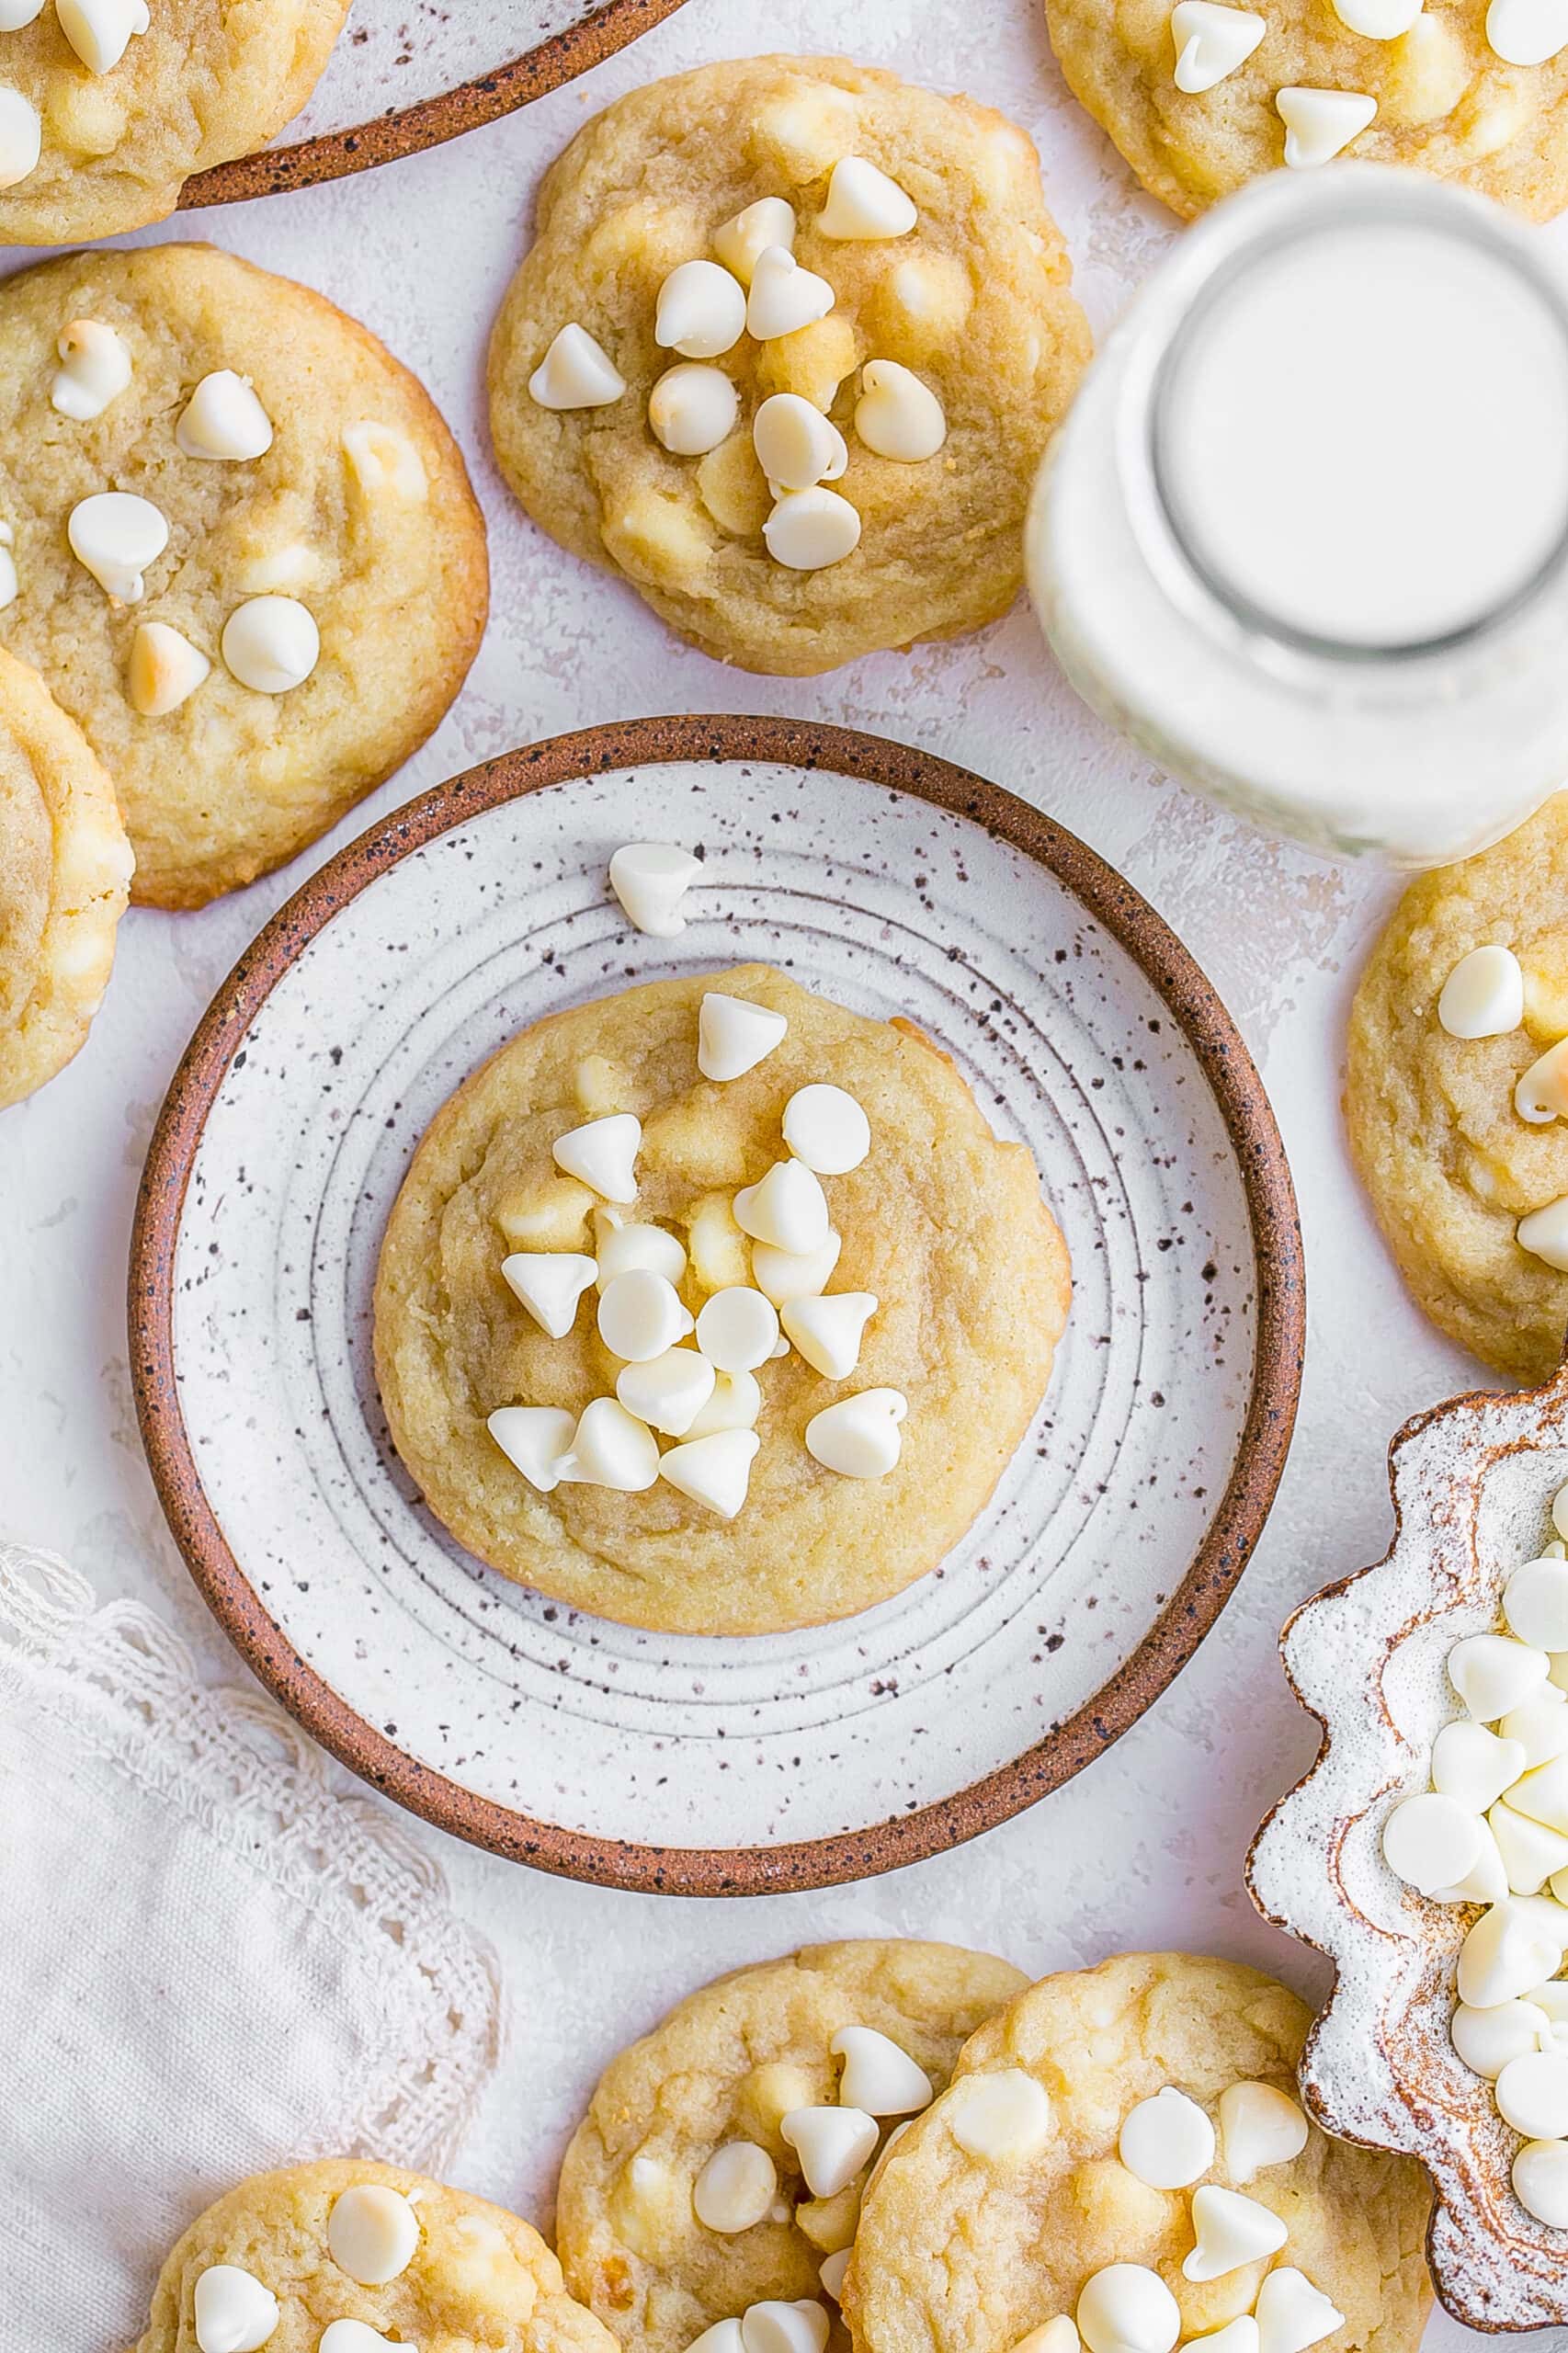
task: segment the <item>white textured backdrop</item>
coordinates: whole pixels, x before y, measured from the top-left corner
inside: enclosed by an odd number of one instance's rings
[[[1152,1715],[1085,1776],[1017,1823],[953,1855],[854,1890],[733,1904],[635,1898],[555,1882],[429,1835],[463,1907],[498,1944],[514,2013],[510,2052],[460,2169],[467,2183],[545,2221],[558,2153],[604,2061],[687,1988],[725,1967],[826,1936],[908,1932],[990,1944],[1039,1973],[1139,1944],[1208,1949],[1255,1961],[1316,1995],[1323,1979],[1312,1958],[1258,1922],[1240,1884],[1244,1852],[1261,1813],[1312,1758],[1314,1738],[1281,1680],[1275,1636],[1296,1600],[1383,1552],[1391,1530],[1383,1449],[1403,1417],[1477,1381],[1476,1368],[1431,1333],[1403,1296],[1347,1166],[1338,1107],[1343,1020],[1358,962],[1394,887],[1376,872],[1336,869],[1264,841],[1173,787],[1088,716],[1057,675],[1027,609],[969,640],[866,661],[821,681],[766,681],[724,669],[674,642],[631,594],[562,555],[514,508],[490,461],[481,399],[485,335],[526,233],[538,176],[589,112],[654,75],[764,47],[854,55],[1001,106],[1035,136],[1096,329],[1105,327],[1174,233],[1062,87],[1035,0],[691,0],[676,17],[592,75],[459,144],[315,191],[177,220],[137,241],[202,235],[319,289],[369,324],[423,377],[460,434],[490,520],[494,596],[491,631],[461,702],[412,766],[286,873],[185,918],[134,911],[123,926],[113,985],[85,1052],[46,1093],[0,1119],[0,1531],[65,1552],[99,1586],[153,1598],[222,1677],[238,1672],[168,1540],[140,1450],[129,1389],[123,1299],[126,1243],[139,1168],[168,1075],[213,987],[261,924],[312,866],[382,811],[472,762],[528,739],[599,721],[687,709],[782,711],[866,728],[955,757],[1049,809],[1133,879],[1187,941],[1239,1020],[1268,1083],[1294,1165],[1309,1248],[1311,1351],[1293,1462],[1267,1533],[1219,1629]],[[1427,2353],[1471,2341],[1439,2319]],[[177,2086],[164,2128],[178,2134]]]

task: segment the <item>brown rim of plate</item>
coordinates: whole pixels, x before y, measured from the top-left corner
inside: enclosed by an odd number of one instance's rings
[[[1299,1397],[1305,1338],[1304,1260],[1292,1180],[1271,1106],[1238,1029],[1187,950],[1137,891],[1074,835],[1004,789],[919,749],[855,732],[789,718],[722,715],[612,722],[556,737],[482,764],[392,813],[329,860],[270,920],[222,983],[180,1061],[156,1123],[136,1204],[128,1277],[131,1366],[140,1426],[155,1487],[175,1539],[210,1608],[249,1666],[309,1733],[370,1785],[441,1828],[495,1853],[562,1876],[631,1891],[709,1896],[798,1891],[844,1883],[926,1859],[1012,1818],[1087,1767],[1148,1709],[1192,1656],[1228,1599],[1263,1529],[1286,1461]],[[965,1790],[861,1831],[756,1849],[671,1848],[597,1837],[532,1819],[467,1790],[410,1757],[356,1713],[288,1643],[235,1560],[201,1486],[179,1406],[173,1347],[173,1268],[186,1187],[209,1110],[262,1002],[309,940],[380,875],[438,835],[503,802],[583,775],[667,761],[771,762],[844,773],[915,797],[979,824],[1055,874],[1137,963],[1181,1027],[1212,1089],[1239,1165],[1254,1241],[1258,1320],[1252,1394],[1234,1466],[1201,1545],[1157,1621],[1113,1677],[1051,1734]]]
[[[522,55],[465,84],[362,124],[225,162],[191,176],[183,186],[176,209],[187,210],[263,198],[331,181],[423,152],[504,117],[604,62],[676,12],[685,0],[606,0],[591,16],[551,37]]]

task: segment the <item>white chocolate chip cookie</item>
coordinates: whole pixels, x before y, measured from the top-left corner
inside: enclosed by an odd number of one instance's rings
[[[401,764],[437,722],[460,685],[483,632],[488,595],[483,525],[455,443],[422,388],[367,331],[312,292],[206,246],[169,244],[141,251],[79,254],[25,272],[0,284],[0,529],[9,529],[16,593],[0,611],[0,642],[39,667],[110,772],[137,855],[136,899],[165,907],[194,906],[290,858]]]
[[[362,2160],[324,2160],[250,2177],[194,2221],[165,2261],[154,2291],[149,2323],[131,2353],[240,2353],[264,2346],[271,2353],[360,2353],[382,2343],[459,2353],[614,2353],[614,2338],[565,2291],[560,2264],[532,2226],[503,2209],[402,2169]]]
[[[443,1107],[420,1143],[388,1224],[376,1282],[374,1356],[392,1440],[432,1510],[479,1559],[574,1608],[638,1626],[712,1634],[757,1632],[825,1621],[867,1608],[936,1566],[978,1515],[1040,1402],[1069,1303],[1067,1256],[1027,1148],[996,1139],[955,1065],[915,1029],[848,1011],[762,965],[643,985],[547,1017],[504,1047]],[[823,1176],[786,1154],[786,1108],[810,1085],[846,1090],[869,1128],[869,1144],[790,1119],[812,1155],[844,1166]],[[799,1348],[779,1331],[780,1305],[848,1297],[853,1329],[801,1325]],[[811,1442],[823,1415],[854,1398],[878,1430]]]
[[[1006,1961],[949,1946],[903,1939],[828,1944],[738,1971],[695,1993],[608,2068],[565,2157],[558,2198],[557,2234],[568,2283],[624,2345],[642,2353],[683,2353],[708,2328],[760,2303],[809,2299],[830,2307],[821,2274],[853,2241],[864,2168],[900,2120],[946,2083],[964,2040],[1026,1983]],[[804,2175],[842,2138],[851,2177],[829,2195],[814,2195]],[[872,2099],[881,2115],[846,2103]]]
[[[888,2151],[866,2195],[843,2295],[858,2353],[1012,2353],[1057,2321],[1076,2319],[1092,2353],[1108,2353],[1116,2342],[1171,2348],[1278,2305],[1280,2344],[1298,2314],[1312,2325],[1289,2341],[1326,2353],[1415,2353],[1432,2298],[1423,2249],[1430,2191],[1415,2164],[1328,2140],[1294,2109],[1295,2071],[1311,2016],[1295,1995],[1255,1971],[1226,1961],[1144,1953],[1048,1978],[1017,1997],[967,2043],[949,2087]]]
[[[262,148],[307,102],[347,14],[347,0],[48,0],[21,28],[0,30],[0,244],[57,244],[105,237],[161,219],[174,210],[184,181],[196,172]]]
[[[55,702],[36,672],[0,651],[0,1107],[21,1100],[60,1071],[82,1046],[110,972],[119,920],[126,905],[133,858],[109,779],[82,733]]]
[[[1169,0],[1044,0],[1051,43],[1068,83],[1149,190],[1186,218],[1281,164],[1307,167],[1337,156],[1417,166],[1495,198],[1535,220],[1551,219],[1568,201],[1568,7],[1554,0],[1188,0],[1174,7]],[[1511,17],[1548,29],[1535,44],[1541,62],[1522,65]]]
[[[1088,358],[1089,339],[1028,139],[999,114],[841,61],[777,57],[716,64],[631,93],[582,131],[545,179],[533,244],[508,293],[492,339],[490,385],[494,438],[503,470],[528,510],[563,547],[627,578],[671,626],[708,653],[759,672],[813,676],[863,654],[971,630],[1006,610],[1020,585],[1022,518],[1040,457]]]

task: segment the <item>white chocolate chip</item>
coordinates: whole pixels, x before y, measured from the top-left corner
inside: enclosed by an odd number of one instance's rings
[[[1261,2337],[1257,2322],[1253,2316],[1244,2313],[1217,2329],[1185,2340],[1190,2346],[1200,2346],[1208,2349],[1208,2353],[1260,2353]]]
[[[1487,1818],[1505,1869],[1510,1893],[1529,1895],[1538,1894],[1548,1880],[1568,1867],[1568,1835],[1536,1822],[1501,1800],[1489,1811]]]
[[[617,1211],[597,1206],[594,1213],[598,1288],[602,1290],[619,1275],[641,1268],[657,1273],[677,1288],[685,1274],[687,1256],[678,1237],[651,1224],[622,1222]]]
[[[20,29],[36,20],[45,4],[45,0],[0,0],[0,32]]]
[[[779,2128],[781,2137],[797,2153],[807,2187],[814,2198],[831,2198],[848,2186],[875,2154],[880,2135],[876,2119],[860,2109],[845,2106],[813,2106],[792,2110],[782,2119]]]
[[[926,2109],[935,2096],[933,2084],[924,2069],[891,2038],[866,2027],[853,2026],[841,2029],[830,2039],[830,2052],[845,2062],[839,2084],[839,2102],[881,2119],[910,2116]]]
[[[732,1285],[713,1293],[701,1307],[696,1324],[697,1347],[716,1370],[727,1372],[754,1371],[772,1357],[780,1333],[778,1313],[762,1293],[748,1287]]]
[[[1486,38],[1494,53],[1507,63],[1528,67],[1542,63],[1555,56],[1568,42],[1568,0],[1491,0],[1485,22]]]
[[[620,399],[627,390],[626,381],[597,339],[574,321],[560,329],[528,383],[529,396],[537,405],[556,412],[607,406]]]
[[[20,91],[0,85],[0,189],[20,184],[36,169],[41,153],[42,128],[39,111]]]
[[[917,374],[895,361],[879,358],[867,361],[861,369],[862,392],[857,403],[854,418],[857,436],[867,448],[885,459],[906,463],[923,462],[937,453],[947,438],[947,420],[938,398]]]
[[[256,2353],[278,2326],[280,2313],[276,2296],[259,2280],[239,2266],[222,2264],[209,2267],[197,2277],[193,2299],[194,2331],[199,2353]]]
[[[290,597],[271,595],[250,598],[237,607],[225,624],[220,642],[225,665],[239,683],[257,692],[278,696],[298,688],[312,676],[320,656],[320,630],[308,608]]]
[[[1557,2140],[1568,2135],[1568,2052],[1537,2051],[1510,2059],[1494,2081],[1496,2105],[1506,2122],[1530,2140]]]
[[[1296,2267],[1286,2266],[1270,2272],[1262,2283],[1256,2310],[1260,2334],[1260,2353],[1301,2353],[1345,2325],[1345,2316]]]
[[[839,494],[822,486],[787,493],[778,501],[765,524],[763,536],[770,556],[783,566],[795,571],[812,572],[830,567],[851,555],[862,536],[859,512]]]
[[[345,427],[341,441],[350,469],[362,492],[372,497],[392,496],[408,505],[425,504],[428,495],[428,480],[421,453],[408,435],[400,429],[373,420],[359,420]]]
[[[563,1339],[573,1328],[582,1294],[596,1282],[596,1260],[582,1254],[564,1252],[530,1252],[511,1254],[502,1262],[501,1272],[511,1290],[542,1331],[552,1340]]]
[[[1088,2353],[1172,2353],[1180,2331],[1180,2313],[1175,2299],[1157,2273],[1140,2265],[1118,2262],[1092,2275],[1079,2295],[1075,2321]]]
[[[419,2221],[408,2198],[393,2187],[377,2184],[356,2184],[339,2194],[330,2210],[327,2226],[327,2247],[337,2267],[359,2285],[382,2286],[405,2272],[419,2244]]]
[[[1449,1654],[1446,1664],[1449,1679],[1474,1721],[1492,1723],[1533,1696],[1547,1681],[1551,1663],[1543,1653],[1499,1635],[1483,1634],[1462,1640]]]
[[[780,244],[765,247],[756,260],[743,324],[756,340],[766,341],[786,335],[827,315],[835,306],[835,290],[825,279],[798,264],[792,252]]]
[[[653,1485],[659,1474],[660,1453],[651,1431],[612,1397],[592,1400],[579,1419],[570,1447],[556,1467],[562,1483],[597,1485],[625,1493],[643,1492]]]
[[[717,263],[702,258],[681,263],[664,279],[657,297],[654,333],[655,344],[694,360],[710,359],[730,351],[745,329],[747,322],[747,293],[733,273]]]
[[[1518,2153],[1512,2167],[1512,2184],[1520,2202],[1532,2216],[1554,2229],[1568,2229],[1568,2145],[1561,2141],[1539,2141],[1527,2143]]]
[[[1450,2021],[1450,2034],[1457,2052],[1467,2066],[1487,2080],[1494,2082],[1507,2065],[1519,2057],[1540,2050],[1551,2025],[1546,2013],[1534,2004],[1521,1999],[1483,2011],[1460,2003]]]
[[[1549,1556],[1526,1563],[1507,1579],[1503,1595],[1503,1610],[1511,1632],[1521,1641],[1548,1653],[1568,1651],[1568,1562]]]
[[[748,1073],[781,1042],[788,1029],[788,1017],[769,1008],[716,992],[708,992],[700,1001],[697,1063],[702,1077],[725,1084]]]
[[[834,241],[860,241],[895,239],[909,233],[916,225],[917,209],[905,191],[877,166],[858,156],[846,156],[836,163],[830,177],[825,206],[815,224],[820,234]]]
[[[707,2228],[727,2236],[749,2230],[767,2217],[778,2192],[778,2173],[772,2158],[756,2144],[744,2141],[727,2143],[716,2150],[700,2171],[693,2188],[692,2201],[697,2219]]]
[[[1276,96],[1276,108],[1285,126],[1284,162],[1289,168],[1315,168],[1334,159],[1373,120],[1378,109],[1374,97],[1343,90],[1294,86],[1280,89]]]
[[[1520,1117],[1531,1124],[1548,1124],[1560,1118],[1568,1118],[1568,1039],[1562,1040],[1545,1051],[1522,1075],[1515,1088],[1515,1108]]]
[[[1556,1972],[1562,1963],[1565,1944],[1547,1933],[1539,1915],[1528,1907],[1541,1899],[1513,1896],[1491,1907],[1469,1931],[1460,1951],[1458,1968],[1460,1999],[1471,2007],[1490,2008],[1528,1995]]]
[[[1398,1877],[1427,1896],[1461,1881],[1473,1867],[1482,1849],[1480,1819],[1449,1798],[1427,1792],[1409,1797],[1392,1810],[1384,1825],[1381,1843],[1385,1859]]]
[[[842,1249],[842,1237],[831,1229],[824,1244],[816,1251],[798,1254],[782,1251],[759,1242],[754,1245],[751,1255],[751,1269],[755,1285],[780,1310],[791,1302],[820,1295],[834,1273]]]
[[[245,595],[294,594],[318,586],[324,576],[324,565],[319,554],[301,541],[287,541],[244,560],[235,572],[233,585]]]
[[[270,419],[250,383],[231,369],[213,370],[199,381],[175,427],[176,447],[187,457],[203,460],[238,462],[265,455],[274,438]]]
[[[628,1204],[636,1198],[635,1163],[642,1142],[642,1123],[631,1114],[619,1113],[593,1120],[563,1133],[552,1145],[553,1161],[564,1174],[574,1176],[610,1201]]]
[[[1195,2190],[1191,2211],[1197,2244],[1182,2263],[1183,2276],[1194,2284],[1210,2281],[1278,2252],[1287,2243],[1288,2225],[1267,2207],[1235,2191],[1210,2184]]]
[[[739,411],[739,393],[733,381],[721,368],[687,360],[666,370],[654,384],[649,397],[648,417],[651,429],[665,449],[680,456],[701,456],[719,447],[733,432]]]
[[[1437,1017],[1442,1029],[1459,1040],[1471,1040],[1509,1033],[1520,1025],[1524,1012],[1524,983],[1522,971],[1513,951],[1501,945],[1484,945],[1467,953],[1450,972],[1438,999]]]
[[[819,483],[841,478],[847,467],[847,448],[836,426],[811,403],[797,393],[786,392],[772,395],[759,405],[753,422],[753,446],[763,472],[776,491],[806,490]]]
[[[599,1298],[597,1321],[599,1336],[612,1355],[630,1364],[644,1364],[670,1350],[693,1329],[693,1318],[668,1279],[646,1267],[635,1267],[615,1277],[605,1287]]]
[[[822,1249],[830,1232],[826,1199],[818,1177],[799,1160],[777,1161],[757,1183],[742,1188],[734,1196],[733,1213],[740,1229],[755,1240],[796,1256]]]
[[[1457,1721],[1442,1727],[1433,1745],[1431,1768],[1433,1790],[1473,1813],[1486,1813],[1527,1768],[1528,1759],[1523,1744],[1498,1736],[1479,1723]]]
[[[807,1424],[804,1435],[807,1450],[825,1468],[840,1475],[864,1479],[886,1477],[898,1464],[902,1447],[900,1426],[907,1414],[907,1401],[900,1392],[890,1388],[873,1388],[836,1402],[814,1415]]]
[[[1525,1752],[1522,1770],[1530,1769],[1568,1750],[1568,1714],[1563,1708],[1563,1694],[1550,1682],[1529,1699],[1500,1719],[1497,1728],[1503,1739],[1518,1743]]]
[[[1543,1207],[1519,1222],[1517,1230],[1517,1238],[1521,1246],[1558,1271],[1568,1272],[1568,1195]]]
[[[145,0],[56,0],[56,13],[62,33],[81,62],[96,75],[107,74],[119,63],[131,39],[147,31],[151,20]]]
[[[847,1174],[861,1164],[870,1151],[870,1125],[861,1106],[846,1090],[831,1085],[812,1084],[795,1091],[787,1103],[782,1115],[783,1138],[792,1155],[821,1176]]]
[[[131,382],[132,370],[130,355],[121,338],[111,326],[93,319],[77,319],[68,324],[61,332],[55,347],[62,365],[51,382],[51,404],[57,412],[77,422],[95,420]]]
[[[1232,2085],[1221,2096],[1218,2107],[1222,2161],[1233,2183],[1246,2186],[1263,2170],[1292,2161],[1308,2143],[1309,2123],[1300,2105],[1285,2093],[1267,2084],[1247,2082]]]
[[[1568,1834],[1568,1755],[1561,1755],[1526,1774],[1507,1791],[1507,1802],[1512,1809],[1557,1831]]]
[[[634,1416],[663,1435],[683,1439],[714,1393],[716,1376],[712,1365],[694,1349],[674,1346],[661,1355],[641,1363],[627,1362],[617,1375],[616,1392],[619,1402]]]
[[[1264,17],[1238,7],[1216,5],[1214,0],[1179,0],[1171,16],[1171,29],[1176,53],[1174,78],[1177,90],[1194,96],[1211,89],[1246,61],[1263,39],[1267,26]]]
[[[1442,1903],[1491,1904],[1503,1901],[1509,1893],[1507,1872],[1489,1824],[1484,1819],[1472,1817],[1477,1822],[1478,1849],[1471,1868],[1458,1880],[1433,1891],[1433,1900]]]
[[[950,2088],[940,2111],[954,2142],[969,2154],[983,2159],[1025,2162],[1045,2145],[1053,2126],[1050,2098],[1041,2086],[1022,2069],[1010,2068],[963,2077]]]
[[[609,860],[608,874],[610,888],[634,928],[648,936],[665,938],[678,936],[685,928],[686,918],[679,911],[687,892],[701,870],[699,861],[676,847],[653,843],[635,843],[618,847]]]
[[[1165,2190],[1187,2188],[1208,2172],[1214,2160],[1215,2134],[1206,2112],[1178,2088],[1169,2086],[1133,2107],[1122,2122],[1117,2149],[1121,2163],[1136,2178],[1153,2188]]]
[[[330,2323],[318,2339],[317,2353],[401,2353],[395,2341],[384,2336],[368,2324],[356,2318],[345,2317]]]
[[[754,1373],[746,1372],[730,1374],[718,1373],[711,1397],[694,1420],[686,1435],[690,1441],[731,1429],[753,1429],[760,1415],[762,1402],[761,1390]]]
[[[770,245],[792,252],[798,222],[793,208],[781,198],[765,198],[750,205],[714,232],[711,242],[719,260],[745,288],[750,286],[757,257]]]
[[[828,1380],[840,1381],[852,1376],[858,1363],[865,1327],[880,1305],[877,1296],[866,1291],[794,1298],[781,1310],[780,1320],[786,1337],[812,1369]]]
[[[164,717],[182,706],[210,675],[211,662],[178,631],[162,622],[143,622],[134,633],[127,671],[127,691],[132,709],[144,717]]]
[[[560,1483],[560,1463],[570,1449],[576,1427],[574,1415],[564,1409],[537,1406],[508,1406],[493,1411],[486,1424],[491,1438],[524,1478],[541,1494],[551,1494]]]
[[[1349,30],[1363,37],[1381,40],[1393,40],[1408,31],[1422,11],[1423,0],[1332,0],[1335,15]]]
[[[845,2277],[853,2249],[846,2246],[825,2258],[819,2268],[819,2276],[824,2292],[836,2302],[841,2302]]]
[[[761,1443],[753,1429],[729,1428],[689,1438],[669,1449],[660,1460],[660,1475],[679,1492],[727,1519],[733,1518],[745,1503],[751,1471]]]
[[[824,2353],[831,2332],[831,2319],[824,2307],[813,2300],[804,2299],[792,2302],[774,2299],[749,2306],[740,2324],[744,2353]]]
[[[700,2335],[687,2349],[687,2353],[744,2353],[744,2345],[740,2319],[726,2318],[713,2325]]]
[[[74,506],[67,524],[67,539],[73,552],[110,597],[128,604],[140,601],[145,594],[144,571],[167,547],[170,529],[164,516],[152,502],[132,494],[111,492],[93,494]]]
[[[1079,2353],[1082,2342],[1075,2322],[1068,2315],[1060,2315],[1029,2331],[1011,2347],[1010,2353]]]

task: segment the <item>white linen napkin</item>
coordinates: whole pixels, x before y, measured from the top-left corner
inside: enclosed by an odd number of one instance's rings
[[[262,1694],[203,1686],[176,1636],[139,1604],[96,1605],[88,1583],[58,1558],[0,1542],[0,2200],[7,2245],[0,2342],[57,2353],[114,2353],[139,2334],[162,2255],[203,2204],[251,2171],[318,2154],[359,2153],[436,2172],[450,2155],[498,2056],[500,1996],[491,1955],[449,1907],[442,1876],[419,1842],[378,1799],[339,1790],[335,1769]]]

